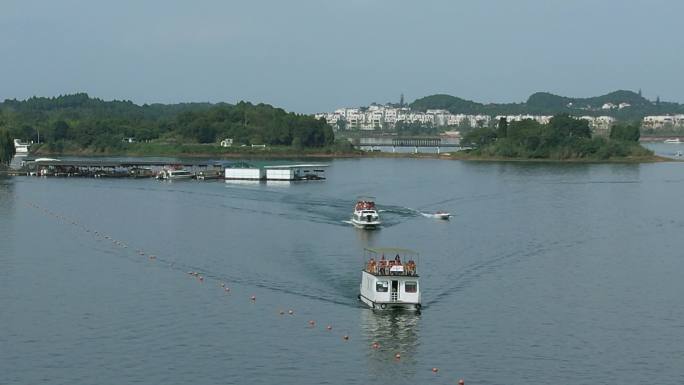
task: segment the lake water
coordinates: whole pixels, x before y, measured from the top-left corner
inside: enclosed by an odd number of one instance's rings
[[[570,164],[461,162],[430,159],[351,159],[331,161],[326,181],[298,183],[247,183],[18,177],[0,179],[0,384],[455,384],[460,377],[470,384],[684,384],[684,165],[676,163],[644,164]],[[362,249],[371,246],[398,246],[419,250],[424,309],[423,314],[375,313],[357,303]],[[361,231],[347,224],[357,195],[375,195],[386,225],[378,231]],[[440,221],[420,215],[440,209],[455,214],[451,221]],[[199,271],[205,278],[203,282],[186,272]]]

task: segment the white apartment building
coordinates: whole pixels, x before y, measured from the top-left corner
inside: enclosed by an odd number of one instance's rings
[[[610,129],[615,122],[615,118],[608,116],[600,116],[596,117],[590,116],[582,116],[579,118],[589,122],[589,125],[592,130],[597,133],[601,133],[605,134],[609,133]]]
[[[659,129],[667,127],[678,127],[676,128],[684,127],[684,114],[680,114],[676,115],[647,116],[645,116],[642,122],[643,127],[648,128],[655,129]]]
[[[314,115],[318,118],[324,118],[330,124],[334,126],[344,121],[346,129],[374,130],[393,129],[398,122],[427,124],[439,127],[455,127],[465,125],[472,127],[483,127],[491,125],[493,118],[496,123],[503,117],[509,122],[521,121],[529,118],[542,124],[548,124],[553,116],[547,115],[531,115],[527,114],[494,116],[473,114],[452,114],[448,110],[438,109],[432,109],[425,112],[413,111],[406,107],[400,108],[389,105],[372,105],[367,108],[341,108],[329,113],[321,113]],[[652,116],[644,118],[644,126],[656,128],[671,125],[684,127],[684,115],[676,115],[672,116]],[[615,119],[609,116],[582,116],[581,119],[587,120],[594,131],[608,131],[615,122]]]

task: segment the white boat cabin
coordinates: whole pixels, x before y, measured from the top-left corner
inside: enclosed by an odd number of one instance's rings
[[[400,309],[420,311],[421,307],[421,300],[419,276],[417,270],[418,253],[409,249],[391,248],[373,248],[364,250],[364,265],[362,271],[359,299],[373,309],[383,310],[388,309]]]

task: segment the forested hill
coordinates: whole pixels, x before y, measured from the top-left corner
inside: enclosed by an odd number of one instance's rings
[[[566,113],[578,116],[587,115],[591,116],[608,115],[623,120],[636,120],[648,115],[659,115],[684,113],[684,105],[676,103],[656,101],[649,101],[638,93],[630,91],[620,90],[601,96],[586,98],[575,98],[560,96],[544,92],[539,92],[531,95],[525,103],[496,103],[484,104],[445,94],[430,95],[416,100],[409,106],[413,109],[423,111],[430,109],[444,109],[453,113],[499,115],[523,114],[552,115],[559,113]],[[601,109],[607,102],[617,106],[622,103],[626,103],[630,106],[622,108]]]
[[[40,141],[49,144],[60,143],[81,148],[93,148],[105,150],[120,146],[124,138],[133,138],[137,141],[157,141],[181,143],[215,143],[225,138],[232,138],[238,144],[293,145],[307,147],[318,147],[330,144],[333,140],[332,130],[325,122],[306,115],[291,113],[269,105],[241,102],[234,105],[222,103],[218,104],[198,103],[136,105],[130,101],[105,101],[81,93],[50,98],[34,97],[23,101],[6,100],[0,104],[0,128],[9,131],[12,137],[35,142],[40,134]]]

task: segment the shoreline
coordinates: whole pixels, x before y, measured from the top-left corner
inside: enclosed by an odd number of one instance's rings
[[[641,157],[633,157],[602,159],[581,158],[563,159],[539,158],[516,158],[481,156],[458,152],[450,153],[397,153],[356,151],[352,152],[318,152],[296,151],[290,151],[262,152],[258,151],[217,153],[201,152],[182,152],[168,153],[160,152],[156,153],[152,152],[144,153],[133,151],[98,153],[74,151],[60,152],[41,152],[37,154],[29,154],[34,157],[57,157],[61,156],[84,157],[154,157],[236,159],[324,159],[382,158],[413,159],[431,159],[454,160],[476,162],[504,162],[527,163],[604,163],[608,164],[615,163],[646,163],[679,162],[684,161],[656,155]]]

